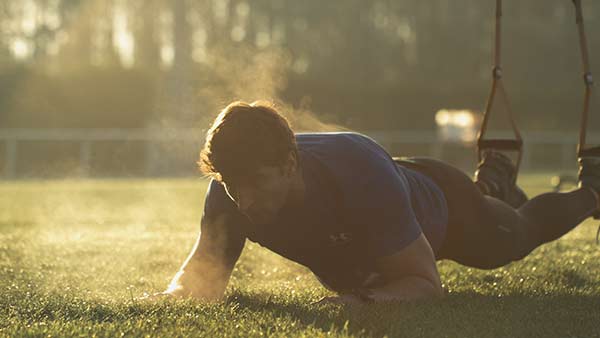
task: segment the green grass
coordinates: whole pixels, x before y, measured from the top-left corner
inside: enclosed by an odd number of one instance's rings
[[[69,180],[61,181],[0,182],[0,336],[201,336],[278,337],[301,336],[363,337],[600,337],[600,247],[594,243],[596,224],[589,220],[562,239],[539,248],[524,260],[496,270],[484,271],[463,267],[451,262],[440,262],[439,267],[447,297],[441,301],[416,303],[371,305],[361,309],[310,305],[322,296],[329,295],[305,268],[281,258],[257,245],[248,243],[234,273],[224,301],[216,304],[202,304],[186,301],[145,304],[133,299],[147,292],[162,291],[187,255],[197,237],[206,183],[200,180]],[[521,182],[530,195],[549,190],[549,176],[527,174]]]

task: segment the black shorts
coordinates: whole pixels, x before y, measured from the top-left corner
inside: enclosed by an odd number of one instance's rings
[[[481,268],[493,268],[504,265],[518,258],[513,254],[520,239],[518,231],[520,215],[512,208],[495,198],[491,204],[490,199],[485,197],[469,176],[462,171],[441,161],[430,158],[420,157],[402,157],[393,159],[397,164],[417,171],[430,177],[443,191],[448,205],[448,221],[446,235],[441,248],[436,254],[436,259],[450,259],[465,265]]]

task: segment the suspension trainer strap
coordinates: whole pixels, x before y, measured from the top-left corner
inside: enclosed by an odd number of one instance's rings
[[[581,52],[583,73],[583,77],[585,88],[582,116],[580,128],[580,132],[579,141],[577,149],[577,154],[578,158],[587,157],[600,157],[600,148],[599,146],[587,148],[586,141],[588,117],[589,117],[590,103],[593,91],[594,82],[589,59],[589,54],[584,22],[583,11],[581,0],[572,0],[575,7],[576,15],[576,23],[578,27],[579,39]],[[596,243],[600,245],[600,227],[599,227],[596,234]],[[598,215],[594,215],[594,219],[599,219]]]
[[[581,0],[572,0],[576,11],[576,21],[578,28],[580,46],[581,52],[583,72],[583,78],[585,86],[585,91],[580,131],[579,143],[577,151],[578,157],[591,156],[600,156],[600,147],[590,148],[586,148],[587,124],[589,116],[590,105],[593,89],[593,78],[590,65],[588,47],[585,29]]]
[[[502,46],[502,18],[503,14],[502,5],[502,0],[496,0],[496,14],[495,37],[494,57],[493,78],[491,90],[489,94],[480,131],[478,135],[477,147],[478,159],[482,160],[484,151],[488,149],[494,149],[508,151],[514,151],[518,153],[516,165],[516,172],[518,173],[522,157],[523,140],[515,122],[512,110],[508,96],[502,80],[501,54]],[[498,91],[505,103],[508,117],[515,139],[485,139],[490,116]],[[516,183],[517,175],[513,179]]]

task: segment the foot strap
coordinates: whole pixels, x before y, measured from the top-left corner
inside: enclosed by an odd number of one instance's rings
[[[600,194],[591,187],[584,187],[594,195],[596,202],[596,210],[593,215],[592,215],[594,219],[600,219]]]

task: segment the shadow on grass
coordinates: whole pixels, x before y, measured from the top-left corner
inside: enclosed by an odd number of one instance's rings
[[[148,303],[119,300],[109,302],[73,295],[21,289],[3,291],[0,300],[0,318],[16,319],[23,325],[41,321],[112,323],[116,324],[142,320],[150,320],[160,326],[167,327],[175,325],[194,327],[204,322],[219,323],[224,326],[232,326],[239,320],[256,324],[257,329],[266,333],[273,318],[280,318],[296,324],[295,329],[300,332],[311,327],[325,332],[340,333],[357,336],[392,337],[600,337],[600,295],[591,296],[574,294],[514,295],[500,297],[488,296],[472,293],[454,293],[441,300],[415,303],[376,304],[359,307],[344,307],[333,305],[312,305],[305,296],[291,297],[273,296],[267,293],[249,293],[235,290],[223,303],[207,304],[190,301]],[[7,320],[1,327],[9,325]]]
[[[465,293],[453,294],[441,300],[424,302],[376,304],[357,307],[345,307],[333,305],[312,305],[308,303],[281,301],[274,301],[268,297],[240,293],[231,296],[227,302],[236,302],[240,308],[259,313],[269,312],[279,316],[290,317],[307,327],[312,326],[325,331],[346,331],[351,334],[362,336],[416,337],[420,336],[433,337],[531,337],[535,336],[552,337],[571,337],[575,336],[600,337],[600,296],[570,295],[515,295],[499,297]]]

